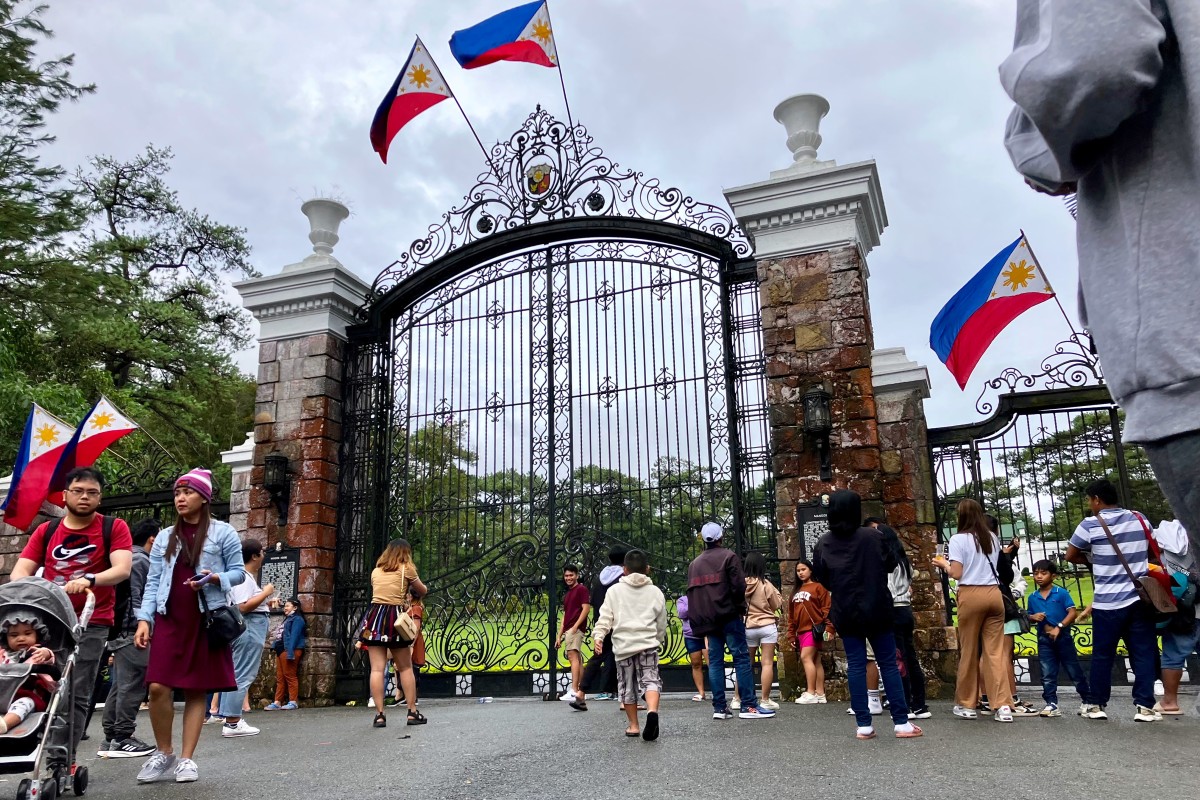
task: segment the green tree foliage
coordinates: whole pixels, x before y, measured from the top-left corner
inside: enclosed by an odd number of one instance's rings
[[[982,480],[978,487],[968,483],[943,499],[945,522],[952,526],[954,505],[965,496],[981,500],[986,511],[996,515],[1002,524],[1024,524],[1028,536],[1048,540],[1067,540],[1081,520],[1091,514],[1084,491],[1091,481],[1109,478],[1120,488],[1116,441],[1108,411],[1091,411],[1074,416],[1069,426],[1061,430],[1045,431],[1027,445],[998,459],[1004,470],[1002,474]],[[1173,515],[1159,488],[1143,449],[1135,445],[1123,444],[1121,451],[1125,465],[1130,497],[1122,499],[1123,504],[1146,514],[1153,525]],[[1123,415],[1119,415],[1119,424],[1123,426]]]
[[[46,131],[47,119],[62,105],[94,90],[71,82],[71,56],[39,61],[37,51],[51,35],[40,19],[42,9],[11,0],[0,0],[0,472],[11,469],[31,400],[74,424],[101,393],[106,395],[167,449],[179,466],[215,465],[220,451],[242,442],[252,420],[254,381],[237,371],[231,357],[249,343],[249,317],[228,298],[228,281],[254,276],[244,232],[184,206],[166,181],[171,162],[171,151],[151,146],[128,162],[100,155],[68,179],[64,168],[42,162],[42,147],[53,139]],[[117,446],[122,459],[137,464],[154,445],[149,436],[132,436]]]

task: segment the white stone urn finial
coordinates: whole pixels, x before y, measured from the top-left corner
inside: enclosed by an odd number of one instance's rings
[[[310,224],[309,238],[313,245],[314,254],[330,257],[339,239],[338,230],[341,222],[349,216],[348,208],[336,200],[321,198],[315,198],[302,203],[301,212],[308,217]]]
[[[828,113],[830,106],[825,98],[816,94],[801,94],[788,98],[777,105],[774,111],[774,118],[784,126],[788,135],[787,145],[793,155],[795,166],[815,166],[818,148],[823,140],[818,131],[821,119]]]

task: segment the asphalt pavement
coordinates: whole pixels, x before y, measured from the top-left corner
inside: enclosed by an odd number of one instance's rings
[[[858,742],[844,702],[818,706],[784,705],[774,719],[715,721],[709,704],[672,697],[663,701],[661,739],[652,743],[624,737],[625,717],[614,702],[589,701],[589,712],[574,712],[564,703],[517,699],[480,704],[473,700],[428,700],[420,704],[430,724],[406,728],[402,711],[390,711],[386,729],[372,729],[373,711],[360,706],[250,714],[247,720],[263,729],[260,736],[222,740],[218,724],[205,727],[197,758],[199,783],[136,785],[141,759],[99,760],[87,749],[81,755],[91,770],[90,799],[310,800],[314,798],[535,799],[713,797],[920,798],[1187,798],[1199,796],[1200,716],[1168,717],[1157,723],[1134,723],[1128,699],[1113,699],[1108,723],[1071,716],[999,724],[985,716],[972,722],[952,717],[949,702],[934,703],[934,718],[922,721],[923,739],[896,740],[887,717],[876,717],[879,739]],[[141,714],[138,734],[150,740],[148,718]],[[0,799],[16,786],[10,780],[0,784]]]

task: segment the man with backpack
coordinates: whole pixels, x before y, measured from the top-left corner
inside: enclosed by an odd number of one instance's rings
[[[713,699],[714,719],[723,720],[732,718],[725,694],[724,655],[727,647],[732,656],[741,700],[739,717],[743,719],[766,719],[774,716],[775,712],[762,706],[757,699],[746,637],[745,617],[747,612],[746,579],[741,559],[736,553],[722,546],[723,530],[715,521],[702,526],[701,535],[707,549],[692,561],[688,570],[688,618],[695,636],[707,638],[710,683]]]
[[[132,534],[134,549],[128,596],[123,615],[121,607],[117,609],[119,619],[113,629],[115,635],[107,645],[113,659],[111,687],[104,702],[103,729],[103,741],[97,753],[98,757],[115,758],[133,758],[149,756],[156,748],[134,736],[138,710],[147,693],[145,677],[150,649],[134,647],[133,640],[137,625],[136,613],[141,604],[144,589],[150,566],[150,553],[159,529],[159,523],[152,518],[142,520],[134,526]]]
[[[83,734],[96,678],[115,617],[117,594],[115,587],[129,579],[132,566],[132,536],[124,520],[107,518],[97,513],[103,490],[103,476],[92,467],[79,467],[67,473],[64,494],[65,517],[46,522],[36,528],[22,552],[10,576],[12,580],[33,576],[40,566],[44,577],[62,587],[70,597],[77,614],[83,611],[88,590],[95,594],[95,607],[88,627],[80,640],[73,681],[74,711],[72,748],[77,749]]]

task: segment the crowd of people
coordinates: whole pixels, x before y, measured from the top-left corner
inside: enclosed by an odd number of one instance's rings
[[[1079,692],[1081,717],[1107,720],[1113,662],[1119,641],[1125,642],[1134,676],[1134,720],[1148,722],[1183,713],[1177,696],[1185,662],[1200,638],[1200,610],[1195,601],[1198,572],[1185,529],[1169,520],[1154,530],[1142,514],[1120,508],[1114,484],[1099,479],[1085,489],[1092,515],[1081,521],[1068,545],[1066,561],[1091,566],[1096,586],[1092,604],[1081,613],[1068,589],[1056,583],[1058,565],[1043,558],[1032,565],[1033,590],[1026,599],[1026,582],[1014,565],[1020,541],[1000,542],[997,520],[970,498],[957,504],[957,531],[931,565],[954,581],[960,656],[952,715],[967,720],[989,713],[999,723],[1026,717],[1060,718],[1058,680],[1063,670]],[[700,534],[706,548],[689,566],[687,592],[675,602],[696,689],[693,701],[705,701],[705,661],[714,719],[769,719],[780,706],[771,699],[775,646],[783,640],[797,653],[805,678],[798,705],[827,703],[822,643],[841,637],[857,739],[877,737],[872,718],[889,711],[897,739],[924,735],[913,721],[930,718],[924,673],[916,650],[912,604],[913,565],[895,530],[877,517],[862,521],[860,496],[844,489],[829,496],[829,531],[816,544],[811,560],[797,560],[793,595],[786,602],[765,574],[765,559],[752,552],[744,561],[722,545],[723,531],[717,523],[706,523]],[[556,645],[565,645],[572,668],[571,687],[561,698],[582,712],[588,698],[609,699],[611,688],[605,685],[604,657],[612,655],[617,697],[629,718],[625,734],[651,740],[659,736],[660,658],[667,631],[666,606],[643,551],[615,548],[589,594],[580,586],[578,569],[570,564],[564,572],[568,600]],[[1015,637],[1029,630],[1036,631],[1044,705],[1041,711],[1016,696]],[[1173,614],[1154,610],[1138,589],[1146,577],[1156,575],[1173,586]],[[1089,680],[1078,660],[1071,627],[1086,614],[1093,618],[1093,653]],[[589,609],[593,610],[593,656],[584,670],[579,644]],[[1156,703],[1153,696],[1159,635],[1163,638],[1161,669],[1164,698]],[[726,697],[725,654],[731,655],[736,698]],[[762,692],[758,695],[752,669],[757,650]],[[639,726],[637,711],[647,710],[646,724]]]

